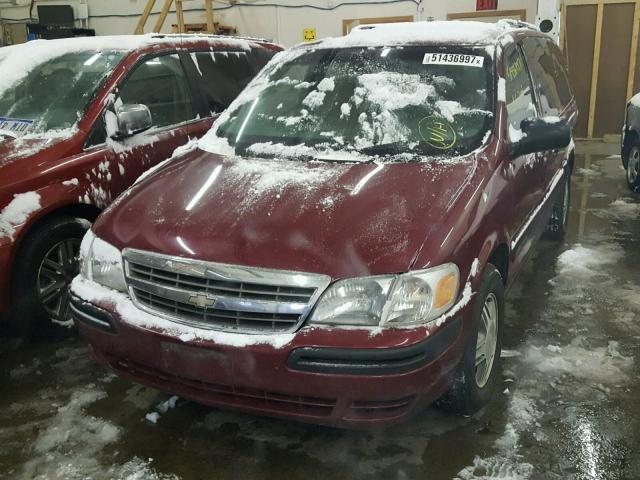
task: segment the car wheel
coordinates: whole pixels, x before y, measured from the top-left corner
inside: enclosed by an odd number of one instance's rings
[[[70,319],[68,286],[79,271],[79,250],[82,239],[90,225],[88,221],[65,216],[52,218],[39,225],[35,230],[29,233],[18,253],[14,267],[11,314],[9,319],[10,327],[18,334],[25,337],[36,335],[47,330],[51,320],[65,321]]]
[[[547,226],[544,237],[549,240],[560,241],[564,239],[567,230],[570,204],[570,194],[571,192],[570,177],[565,175],[562,188],[562,193],[553,206],[551,217]]]
[[[504,288],[501,275],[493,265],[488,264],[482,275],[472,313],[472,331],[460,364],[457,369],[451,387],[444,400],[443,404],[454,413],[464,415],[470,415],[476,412],[489,402],[499,381],[501,342],[501,337],[504,314]]]
[[[626,178],[628,186],[633,192],[640,192],[640,141],[635,140],[629,149],[626,160]]]

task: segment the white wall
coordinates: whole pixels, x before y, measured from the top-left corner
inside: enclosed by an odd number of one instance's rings
[[[422,0],[420,7],[412,0],[398,0],[398,3],[376,5],[380,0],[362,1],[363,5],[349,5],[339,6],[342,0],[277,0],[281,7],[241,6],[215,11],[216,21],[237,26],[239,34],[272,39],[286,46],[302,42],[302,28],[309,27],[316,29],[318,38],[342,35],[342,20],[352,18],[398,16],[412,16],[416,19],[446,19],[446,13],[475,12],[476,0]],[[89,5],[89,27],[94,28],[99,35],[132,33],[147,0],[86,0]],[[527,9],[527,21],[534,21],[536,12],[537,0],[499,0],[500,10]],[[12,6],[8,4],[9,0],[0,0],[0,18],[21,19],[28,17],[28,0],[18,0],[23,6]],[[204,10],[187,12],[185,18],[188,23],[205,23]],[[72,4],[76,9],[81,0],[54,1],[39,0],[36,5]],[[203,9],[204,0],[184,0],[184,9]],[[325,8],[338,7],[330,10],[319,10],[311,8],[287,8],[283,5],[298,4]],[[175,14],[170,14],[165,25],[164,31],[170,31],[171,23],[175,23]],[[276,3],[276,0],[240,0],[240,3]],[[215,7],[223,7],[230,4],[225,0],[216,0]],[[152,15],[146,28],[150,30],[155,22],[156,17]],[[163,0],[158,0],[154,11],[158,12]]]

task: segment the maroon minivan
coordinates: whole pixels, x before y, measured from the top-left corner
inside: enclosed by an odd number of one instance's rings
[[[77,253],[84,233],[103,208],[133,183],[144,172],[169,156],[190,138],[203,136],[217,116],[280,48],[264,41],[208,36],[175,36],[145,35],[39,41],[0,49],[0,315],[6,314],[10,323],[22,333],[31,331],[38,321],[50,318],[63,321],[69,318],[68,284],[78,272]]]
[[[577,112],[561,54],[550,38],[519,23],[431,22],[360,27],[345,37],[303,45],[277,55],[193,148],[135,186],[100,217],[83,241],[81,274],[72,281],[72,314],[97,359],[121,375],[202,403],[332,425],[349,426],[400,419],[444,395],[453,411],[469,414],[486,404],[499,381],[500,346],[504,319],[504,295],[542,234],[561,240],[565,232],[574,155],[570,132]]]

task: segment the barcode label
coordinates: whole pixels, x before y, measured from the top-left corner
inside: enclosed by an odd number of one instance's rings
[[[423,64],[448,65],[470,66],[477,67],[483,67],[484,63],[484,57],[480,56],[460,54],[426,53],[423,60]]]

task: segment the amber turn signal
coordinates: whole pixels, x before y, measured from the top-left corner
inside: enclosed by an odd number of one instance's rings
[[[433,305],[434,308],[441,308],[451,303],[455,298],[457,287],[457,278],[455,274],[451,273],[439,279],[436,287],[434,296]]]

